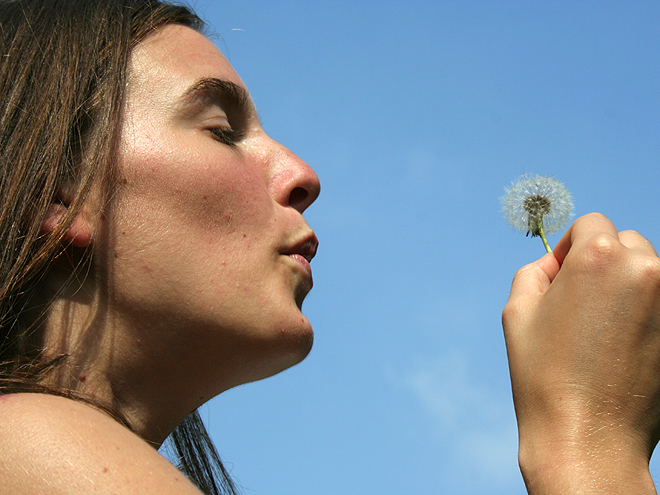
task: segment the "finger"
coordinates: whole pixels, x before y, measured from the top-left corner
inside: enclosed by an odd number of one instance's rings
[[[544,293],[550,285],[552,281],[558,273],[560,266],[555,257],[550,252],[538,260],[521,268],[515,275],[510,292],[509,301],[533,295]]]
[[[618,233],[613,223],[607,218],[599,213],[590,213],[579,218],[574,222],[557,244],[553,252],[559,263],[562,264],[566,256],[574,244],[583,240],[589,239],[593,236],[603,234],[610,235],[618,240]]]
[[[622,244],[628,248],[651,256],[657,256],[656,251],[651,243],[643,236],[635,231],[627,230],[619,233],[619,239]]]

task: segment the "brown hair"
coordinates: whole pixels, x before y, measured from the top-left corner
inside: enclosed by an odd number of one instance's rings
[[[94,403],[94,399],[75,396],[72,391],[43,386],[43,378],[66,360],[66,356],[44,360],[33,338],[39,316],[48,306],[34,309],[43,296],[39,291],[39,282],[53,261],[68,251],[63,237],[93,189],[99,188],[107,194],[112,190],[114,156],[117,150],[129,59],[132,48],[150,33],[166,24],[179,23],[201,31],[203,22],[187,7],[150,0],[0,0],[0,394],[19,392],[40,392],[59,394]],[[207,494],[236,493],[234,489],[196,412],[180,425],[172,436],[172,442],[180,457],[183,471]],[[44,234],[40,229],[53,202],[65,203],[68,211],[52,233]],[[77,185],[72,197],[62,197],[71,184]],[[82,271],[91,262],[88,256],[78,267]],[[112,412],[111,407],[93,404]]]

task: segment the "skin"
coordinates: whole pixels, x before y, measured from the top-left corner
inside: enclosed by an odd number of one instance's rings
[[[660,430],[660,261],[650,243],[635,231],[618,232],[609,220],[598,214],[590,214],[577,220],[556,246],[554,252],[521,269],[515,277],[503,318],[520,439],[519,457],[521,469],[530,494],[656,494],[648,464]]]
[[[309,352],[313,339],[312,327],[301,311],[302,301],[313,285],[310,263],[319,242],[301,214],[317,197],[321,186],[312,168],[263,132],[246,87],[228,62],[209,40],[190,28],[174,25],[164,27],[137,46],[132,54],[117,166],[117,186],[101,216],[99,201],[91,201],[67,234],[73,246],[94,249],[94,273],[64,295],[53,306],[44,329],[44,345],[51,354],[70,353],[73,362],[56,377],[60,383],[118,407],[141,437],[157,445],[195,408],[228,388],[270,376],[300,362]],[[68,274],[66,267],[53,267],[46,290],[57,291]],[[61,213],[62,205],[55,205],[42,229],[52,229]]]
[[[131,419],[143,424],[142,435],[157,442],[194,408],[230,387],[273,375],[301,361],[311,349],[313,334],[310,323],[301,312],[302,301],[313,285],[309,261],[316,251],[317,240],[301,214],[317,197],[320,187],[316,174],[306,163],[264,133],[243,82],[215,46],[201,34],[183,26],[168,26],[139,45],[133,52],[119,158],[120,185],[95,242],[108,272],[108,282],[101,290],[101,298],[109,303],[102,327],[103,350],[120,347],[123,353],[100,356],[108,372],[100,379],[111,385],[113,397],[125,405]],[[180,411],[170,418],[161,417],[173,400],[180,401]],[[230,86],[246,94],[240,103],[231,98]],[[217,81],[199,90],[200,81]],[[240,137],[229,139],[223,135],[234,132]],[[113,384],[127,384],[121,391]]]
[[[189,28],[173,25],[160,29],[137,46],[132,54],[116,169],[117,184],[110,201],[90,201],[66,234],[73,247],[93,250],[93,272],[59,296],[43,327],[43,344],[49,354],[69,353],[72,361],[53,378],[63,385],[115,406],[130,422],[136,433],[131,432],[105,414],[85,404],[57,397],[29,394],[0,397],[0,492],[17,494],[138,493],[171,494],[200,493],[154,449],[189,413],[210,398],[233,386],[271,376],[299,362],[308,354],[314,337],[310,323],[301,312],[302,301],[313,285],[310,262],[319,243],[301,215],[320,193],[318,177],[306,163],[264,133],[244,83],[211,41]],[[69,257],[61,257],[49,273],[44,290],[56,294],[70,274]],[[56,203],[41,228],[45,233],[53,230],[64,213],[63,204]]]

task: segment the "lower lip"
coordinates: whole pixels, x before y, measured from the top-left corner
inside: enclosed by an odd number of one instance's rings
[[[312,270],[310,264],[307,260],[306,258],[299,254],[290,254],[288,256],[301,266],[307,275],[310,277],[312,276]]]

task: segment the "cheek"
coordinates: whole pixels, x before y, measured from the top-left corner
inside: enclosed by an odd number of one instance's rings
[[[165,220],[193,231],[197,230],[201,238],[222,232],[233,235],[240,230],[249,231],[262,229],[272,213],[273,204],[260,168],[230,150],[218,150],[218,144],[190,149],[183,146],[151,149],[147,148],[141,153],[133,153],[121,164],[124,183],[122,194],[123,211],[131,210],[142,218],[151,218],[157,223]]]
[[[275,222],[274,203],[264,182],[256,171],[244,162],[213,160],[203,160],[201,156],[176,157],[172,154],[151,155],[122,162],[122,185],[110,209],[109,247],[119,297],[131,305],[138,301],[143,308],[153,301],[168,302],[173,306],[186,297],[212,297],[207,307],[221,300],[232,299],[262,282],[257,267],[266,266],[273,256],[269,234]]]
[[[235,301],[270,281],[264,273],[265,267],[277,266],[278,217],[277,204],[270,194],[262,160],[252,152],[240,154],[213,141],[208,136],[173,132],[169,134],[153,129],[148,140],[133,140],[131,149],[123,147],[119,167],[122,184],[109,211],[108,253],[121,299],[129,307],[137,301],[144,307],[152,304],[179,307],[181,300],[187,300],[190,307],[202,311],[202,306],[215,307],[222,301]]]

